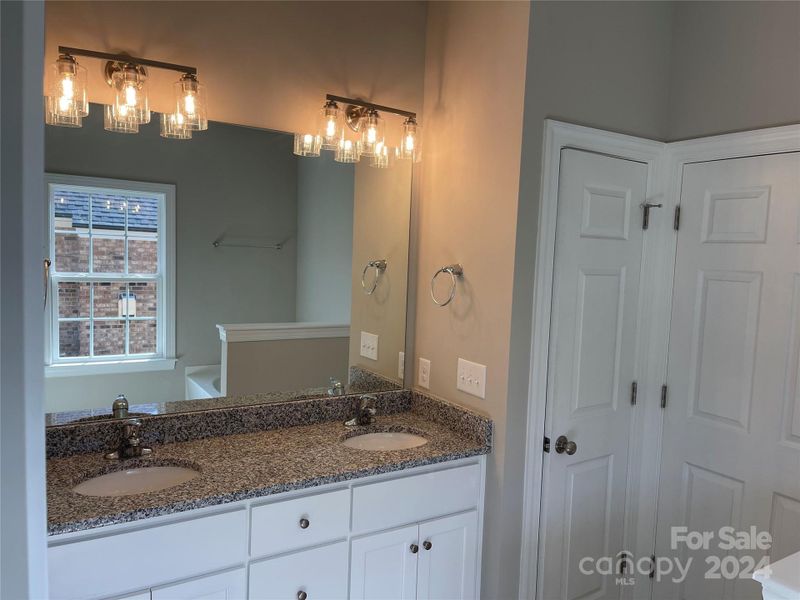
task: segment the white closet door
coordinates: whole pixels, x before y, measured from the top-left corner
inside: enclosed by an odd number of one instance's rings
[[[646,164],[569,149],[561,152],[552,316],[550,338],[546,434],[550,439],[550,452],[545,454],[539,559],[539,594],[541,599],[618,598],[620,593],[613,576],[581,573],[580,562],[583,557],[613,556],[622,551],[631,417],[631,386],[635,378],[637,315],[643,235],[640,204],[645,201],[647,170]],[[556,452],[556,439],[563,435],[578,446],[574,455]]]
[[[694,600],[733,598],[760,598],[759,586],[747,578],[734,580],[706,577],[708,555],[761,558],[763,552],[722,551],[717,546],[719,538],[712,539],[710,552],[672,549],[670,535],[673,525],[717,534],[722,526],[773,532],[773,560],[800,549],[800,400],[797,377],[800,341],[800,155],[792,153],[686,165],[681,190],[681,224],[678,236],[668,366],[668,400],[665,413],[656,555],[662,557],[694,558],[693,567],[684,583],[657,582],[655,597]]]

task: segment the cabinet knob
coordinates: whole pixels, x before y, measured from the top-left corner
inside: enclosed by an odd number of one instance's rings
[[[307,594],[305,591],[301,590],[300,589],[297,593],[297,600],[307,600]]]
[[[411,553],[415,554],[417,553],[419,549],[417,544],[411,544],[410,549]]]
[[[426,541],[422,543],[425,550],[429,550],[432,548],[432,544],[430,541]]]
[[[301,529],[307,529],[310,525],[310,521],[306,518],[301,518],[299,522],[299,525]],[[301,600],[305,600],[304,597],[303,599],[299,599]]]

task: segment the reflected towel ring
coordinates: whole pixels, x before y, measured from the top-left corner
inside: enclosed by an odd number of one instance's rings
[[[372,260],[367,263],[362,272],[361,281],[362,289],[366,295],[372,295],[376,290],[380,276],[387,269],[387,262],[384,258],[379,260]],[[371,269],[375,269],[375,276],[372,284],[368,286],[365,280],[367,273]]]
[[[435,304],[439,306],[446,306],[454,299],[457,287],[457,277],[463,277],[463,267],[459,264],[453,264],[441,268],[434,274],[431,280],[431,297]],[[436,278],[442,273],[446,273],[450,275],[451,279],[451,289],[448,298],[444,301],[439,301],[436,297],[434,287]]]

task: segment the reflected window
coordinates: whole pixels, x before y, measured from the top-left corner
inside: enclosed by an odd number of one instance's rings
[[[135,364],[146,368],[150,360],[169,358],[174,354],[174,274],[169,271],[174,262],[171,217],[174,212],[174,187],[165,185],[57,175],[48,175],[49,238],[48,311],[49,316],[47,362],[52,367],[79,367],[71,370],[86,372],[82,367],[90,366],[101,373],[104,366],[126,364],[126,370],[135,370]]]

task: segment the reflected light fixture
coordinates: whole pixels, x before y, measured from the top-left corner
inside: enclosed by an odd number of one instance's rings
[[[315,135],[308,133],[304,134],[294,133],[294,154],[307,157],[318,157],[320,154],[321,142],[321,138],[319,135]]]
[[[337,147],[334,159],[337,162],[346,164],[359,162],[360,159],[359,144],[353,140],[342,137]]]
[[[403,132],[400,146],[397,151],[397,157],[401,159],[409,159],[415,162],[421,162],[421,128],[417,123],[415,117],[408,117],[403,124]]]
[[[175,113],[169,114],[165,113],[161,113],[160,118],[160,136],[164,138],[173,139],[178,139],[183,140],[192,138],[192,130],[185,127],[183,114],[179,113]]]
[[[370,164],[371,167],[385,169],[390,167],[390,161],[392,153],[387,145],[383,142],[379,142],[376,146],[374,155],[371,157]]]
[[[50,69],[50,78],[45,101],[45,120],[47,124],[68,127],[81,127],[83,118],[88,116],[89,106],[87,96],[87,70],[79,64],[71,54],[64,52],[60,52],[59,57]]]
[[[192,130],[208,130],[206,87],[199,82],[195,74],[191,73],[186,73],[174,84],[176,104],[176,114],[182,115],[186,128]]]
[[[318,134],[321,139],[321,145],[322,149],[336,151],[343,134],[340,109],[337,103],[332,100],[328,100],[320,112],[318,127]]]
[[[104,105],[104,129],[108,131],[119,133],[127,133],[132,134],[139,133],[139,124],[134,121],[127,119],[119,119],[117,118],[112,105]]]

